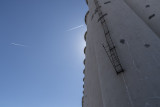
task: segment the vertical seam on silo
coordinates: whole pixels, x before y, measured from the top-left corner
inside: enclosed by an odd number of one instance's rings
[[[131,106],[134,107],[133,103],[129,90],[128,86],[124,77],[124,73],[122,73],[122,77],[124,82],[127,93]]]

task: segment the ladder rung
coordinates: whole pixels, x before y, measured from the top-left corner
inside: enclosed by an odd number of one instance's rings
[[[118,61],[119,59],[118,58],[114,58],[113,61]]]
[[[101,24],[104,24],[105,23],[105,19],[104,21],[101,21]]]
[[[111,50],[115,49],[115,45],[114,47],[110,48],[110,50]]]
[[[100,7],[102,6],[97,6],[97,8],[96,9],[102,8]]]
[[[121,66],[121,64],[117,64],[119,65],[115,65],[115,67]]]
[[[106,35],[110,34],[109,33],[109,31],[104,34]]]
[[[99,13],[100,16],[98,20],[98,22],[104,17],[108,14],[106,13],[102,15],[100,15],[102,13]]]

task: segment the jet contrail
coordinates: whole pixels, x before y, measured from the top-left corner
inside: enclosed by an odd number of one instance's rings
[[[71,31],[82,27],[85,25],[79,25],[79,26],[72,28],[66,31]]]
[[[15,43],[11,43],[11,45],[19,46],[23,47],[27,47],[27,46],[20,44]]]

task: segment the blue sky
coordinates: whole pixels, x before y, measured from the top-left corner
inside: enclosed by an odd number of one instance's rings
[[[19,0],[0,0],[0,107],[81,107],[81,102],[83,87],[83,71],[84,67],[83,62],[84,57],[83,50],[85,45],[84,36],[86,29],[84,22],[84,17],[87,10],[87,6],[84,0]]]

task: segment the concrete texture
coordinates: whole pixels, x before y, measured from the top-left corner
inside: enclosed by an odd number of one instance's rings
[[[101,23],[99,21],[99,16],[97,12],[94,0],[88,0],[89,11],[86,16],[87,32],[85,35],[86,43],[85,56],[86,54],[85,65],[85,69],[84,76],[85,74],[84,85],[84,95],[82,103],[82,107],[160,107],[160,44],[159,33],[160,25],[158,19],[160,12],[156,9],[160,8],[159,1],[155,0],[146,3],[146,0],[109,0],[98,0],[100,6],[103,13],[108,15],[104,16],[106,22],[112,39],[115,45],[117,53],[123,68],[125,71],[117,75],[117,74],[102,45],[103,43],[107,48],[107,43]],[[152,13],[152,10],[156,16],[153,16],[149,21],[148,19]],[[150,9],[151,13],[145,12],[146,7]],[[145,8],[144,10],[142,9],[143,5]],[[153,6],[153,8],[150,7]]]
[[[124,0],[133,11],[148,25],[153,31],[153,32],[157,33],[157,34],[160,38],[160,29],[159,31],[160,25],[160,20],[159,22],[160,18],[160,0]]]

